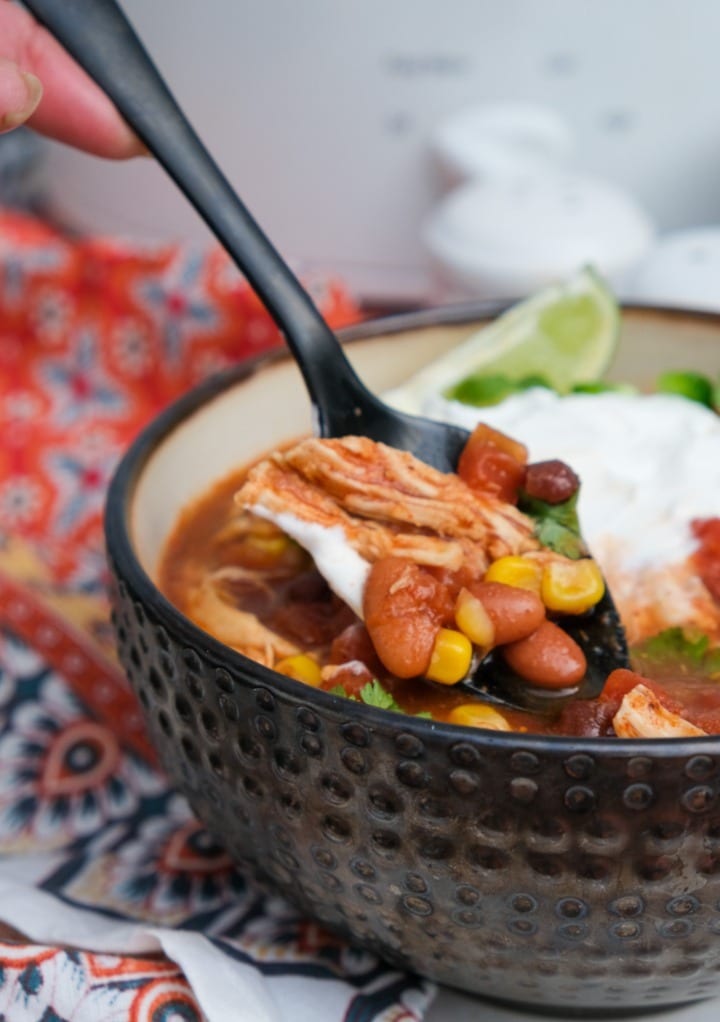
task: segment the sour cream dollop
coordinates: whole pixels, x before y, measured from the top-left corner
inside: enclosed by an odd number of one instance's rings
[[[359,618],[363,619],[363,594],[371,565],[355,551],[348,541],[341,526],[328,527],[306,521],[288,512],[278,513],[270,511],[261,503],[250,505],[249,509],[259,517],[270,520],[310,554],[317,569],[331,588],[354,612]]]

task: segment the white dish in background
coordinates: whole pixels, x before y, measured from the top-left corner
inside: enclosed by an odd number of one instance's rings
[[[616,184],[637,198],[662,231],[717,219],[717,40],[720,33],[720,5],[714,0],[697,0],[693,3],[613,0],[588,5],[572,0],[445,1],[407,0],[331,4],[326,0],[253,4],[251,18],[238,0],[175,0],[169,3],[128,0],[122,3],[222,166],[283,253],[310,270],[338,273],[361,298],[416,304],[428,296],[428,262],[418,244],[420,225],[439,196],[430,153],[432,132],[470,102],[528,102],[551,108],[572,126],[580,171]],[[207,234],[196,215],[152,160],[111,164],[55,144],[46,171],[49,196],[64,218],[83,230],[168,240],[206,240]]]
[[[709,311],[720,311],[720,224],[673,232],[659,238],[656,244],[628,281],[627,293],[631,300],[663,305],[702,309]]]

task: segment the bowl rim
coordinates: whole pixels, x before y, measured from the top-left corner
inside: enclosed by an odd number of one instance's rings
[[[499,732],[444,722],[391,711],[316,689],[269,669],[216,639],[179,611],[154,583],[135,552],[130,529],[130,512],[135,486],[156,448],[174,429],[221,393],[275,364],[288,361],[292,357],[288,349],[280,346],[213,374],[170,403],[144,426],[123,454],[112,475],[105,499],[103,524],[107,556],[119,564],[129,585],[165,628],[170,627],[188,647],[199,646],[218,668],[248,675],[261,685],[274,687],[296,703],[317,701],[320,707],[336,711],[351,708],[353,718],[365,724],[385,728],[395,720],[398,732],[411,733],[422,739],[430,732],[444,741],[466,742],[513,751],[557,751],[560,755],[584,752],[601,757],[610,753],[623,758],[644,754],[659,756],[670,754],[679,759],[698,754],[720,755],[720,735],[679,738],[631,739],[585,736],[560,736],[526,732]],[[482,301],[405,311],[364,321],[336,331],[344,345],[408,331],[482,321],[498,315],[514,303],[510,301]],[[720,313],[681,307],[639,303],[622,303],[620,313],[650,313],[713,322],[720,330]]]

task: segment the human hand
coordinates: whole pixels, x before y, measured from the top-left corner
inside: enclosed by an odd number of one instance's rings
[[[120,159],[140,154],[145,150],[107,97],[73,61],[57,42],[23,10],[7,0],[0,0],[0,132],[8,131],[25,123],[42,133],[99,156]]]

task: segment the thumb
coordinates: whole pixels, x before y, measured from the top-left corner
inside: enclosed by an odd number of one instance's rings
[[[0,132],[6,132],[24,123],[32,114],[40,102],[43,90],[41,82],[34,74],[23,71],[13,62],[0,58]]]

